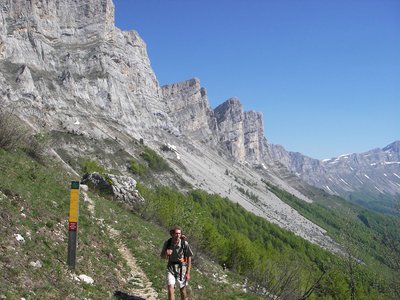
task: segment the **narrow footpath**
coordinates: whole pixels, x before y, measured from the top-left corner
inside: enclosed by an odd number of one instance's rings
[[[146,299],[147,300],[158,300],[159,298],[158,293],[154,289],[151,282],[143,271],[137,263],[136,259],[131,252],[123,243],[120,238],[120,232],[107,224],[107,229],[111,238],[115,241],[118,247],[118,250],[123,258],[125,259],[130,269],[130,276],[132,276],[128,279],[132,282],[135,287],[130,289],[129,291],[123,291],[129,294],[129,296]],[[84,202],[87,203],[90,212],[93,218],[94,218],[100,223],[101,221],[95,217],[95,203],[90,198],[87,194],[85,187],[81,186],[81,193],[82,193]]]

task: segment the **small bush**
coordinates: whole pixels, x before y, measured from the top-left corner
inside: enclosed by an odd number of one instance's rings
[[[92,173],[96,172],[100,174],[104,174],[107,173],[107,170],[96,162],[96,161],[88,159],[81,159],[80,164],[81,169],[84,174]]]
[[[145,166],[134,160],[131,160],[130,163],[130,169],[132,173],[140,176],[146,174],[147,172],[146,166]]]
[[[166,171],[170,170],[170,168],[167,162],[153,150],[147,147],[146,147],[144,151],[145,152],[140,153],[143,158],[147,162],[150,169],[154,171]]]
[[[259,197],[255,194],[248,190],[245,190],[245,189],[241,187],[237,187],[238,191],[242,193],[242,194],[246,196],[251,200],[252,200],[256,203],[259,203],[260,201]]]
[[[10,112],[0,109],[0,148],[8,151],[20,149],[36,160],[41,160],[43,156],[45,149],[48,144],[48,136],[40,133],[36,134],[33,134],[31,129],[17,116]]]
[[[41,160],[43,158],[45,151],[46,148],[49,144],[49,136],[41,133],[39,133],[34,135],[30,135],[28,139],[29,144],[25,144],[22,150],[26,153],[31,157],[37,160]]]
[[[14,150],[22,146],[27,144],[27,142],[29,135],[27,128],[23,126],[21,120],[16,116],[9,112],[3,111],[5,110],[0,110],[0,148],[7,150]]]

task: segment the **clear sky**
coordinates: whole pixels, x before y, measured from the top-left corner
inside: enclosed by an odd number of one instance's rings
[[[264,133],[269,143],[283,145],[287,150],[298,152],[314,158],[322,159],[355,152],[364,152],[378,147],[382,148],[396,140],[400,140],[400,0],[182,0],[114,0],[115,6],[116,26],[124,30],[136,30],[146,43],[152,67],[161,85],[177,82],[196,77],[207,90],[210,106],[214,108],[231,97],[239,98],[245,111],[255,110],[264,113]]]

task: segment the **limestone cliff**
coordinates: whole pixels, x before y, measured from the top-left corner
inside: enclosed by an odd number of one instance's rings
[[[264,150],[264,145],[263,118],[262,114],[253,111],[245,112],[238,98],[231,98],[226,101],[213,110],[209,106],[208,100],[205,88],[200,87],[200,83],[198,79],[192,79],[187,81],[174,84],[168,85],[162,87],[162,95],[167,107],[167,113],[171,118],[179,132],[213,145],[217,143],[225,149],[229,155],[239,162],[244,163],[256,164],[262,161]]]
[[[147,56],[146,45],[135,31],[126,32],[114,27],[114,7],[111,0],[63,1],[52,1],[0,0],[0,9],[0,53],[1,61],[0,86],[3,105],[11,106],[34,124],[39,124],[45,128],[71,130],[76,129],[75,123],[85,124],[85,133],[99,135],[105,130],[96,126],[97,120],[105,119],[111,124],[120,130],[128,131],[135,135],[139,135],[149,127],[168,128],[172,127],[159,94],[159,86]]]
[[[169,85],[166,85],[161,88],[163,99],[166,105],[167,113],[181,134],[196,135],[198,139],[209,140],[213,138],[213,133],[216,129],[213,114],[213,112],[209,106],[206,89],[200,86],[200,81],[197,79],[193,79]]]
[[[263,143],[264,139],[263,126],[263,114],[252,111],[248,112],[244,112],[240,101],[236,98],[232,98],[215,108],[214,112],[219,132],[219,140],[233,156],[237,161],[241,162],[260,163],[262,160],[264,149]]]
[[[63,1],[52,1],[0,0],[1,11],[0,52],[0,92],[2,96],[0,105],[9,107],[19,113],[35,127],[71,131],[97,137],[110,136],[115,137],[120,135],[113,130],[136,137],[151,136],[162,131],[177,136],[184,134],[215,146],[220,141],[229,154],[240,162],[259,162],[263,148],[263,122],[261,114],[253,112],[244,113],[239,100],[235,102],[229,100],[225,103],[236,103],[241,109],[229,108],[230,113],[219,110],[228,106],[223,105],[215,110],[221,115],[217,118],[214,111],[210,108],[205,88],[201,87],[198,79],[193,79],[183,82],[164,86],[160,88],[155,75],[151,67],[144,42],[135,31],[122,31],[114,26],[114,7],[111,0]]]

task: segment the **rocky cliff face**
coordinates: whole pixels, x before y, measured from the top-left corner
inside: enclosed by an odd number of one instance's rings
[[[71,130],[77,130],[75,123],[85,124],[85,134],[100,135],[106,130],[96,127],[96,120],[105,119],[119,129],[134,132],[139,135],[150,127],[168,128],[173,127],[165,113],[165,106],[160,99],[158,82],[150,66],[145,44],[135,31],[124,32],[114,27],[114,7],[111,0],[71,1],[29,1],[21,0],[11,1],[1,0],[0,66],[2,71],[0,75],[1,91],[3,105],[11,106],[32,122],[45,128]]]
[[[21,0],[11,1],[1,0],[0,64],[1,70],[0,79],[1,105],[9,107],[17,111],[36,128],[44,128],[71,131],[95,137],[120,137],[116,131],[139,138],[164,132],[177,136],[184,134],[215,146],[219,139],[232,156],[242,162],[259,162],[261,157],[263,133],[262,115],[253,112],[244,113],[239,102],[240,110],[226,113],[223,120],[218,121],[209,105],[205,88],[200,87],[198,78],[160,88],[147,56],[145,43],[135,31],[126,32],[114,27],[114,7],[111,0],[63,1],[29,1]],[[97,120],[107,120],[100,124]],[[243,119],[237,124],[237,118]]]
[[[212,145],[218,144],[224,148],[236,161],[243,163],[258,164],[262,161],[264,150],[264,145],[263,118],[262,114],[254,111],[244,112],[243,108],[238,98],[231,98],[226,101],[213,110],[209,107],[208,100],[205,88],[200,87],[200,83],[198,79],[192,79],[184,82],[168,85],[162,87],[162,95],[167,107],[167,113],[171,118],[179,132]]]
[[[206,89],[200,86],[200,81],[197,79],[191,79],[191,80],[164,86],[161,89],[163,99],[165,102],[167,110],[166,112],[170,117],[177,128],[179,133],[191,135],[203,140],[212,140],[216,127],[215,121],[212,110],[209,106]]]
[[[262,155],[264,151],[264,147],[263,118],[262,114],[253,111],[249,112],[244,112],[240,101],[236,98],[232,98],[215,108],[214,112],[219,132],[219,141],[237,161],[241,162],[260,163],[262,160]]]

